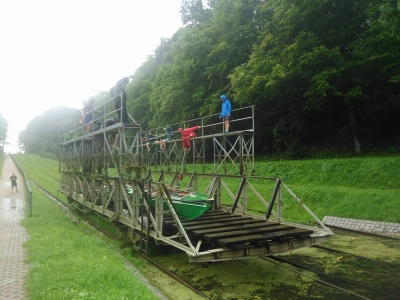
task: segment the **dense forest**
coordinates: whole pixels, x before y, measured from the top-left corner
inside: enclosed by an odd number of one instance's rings
[[[373,153],[400,153],[400,0],[209,0],[205,6],[201,0],[183,0],[180,13],[184,25],[170,38],[161,40],[154,52],[134,73],[126,89],[128,113],[146,129],[217,113],[221,109],[219,99],[221,94],[226,94],[235,108],[254,105],[256,114],[255,153],[266,155],[280,153],[292,158],[315,157],[315,152],[330,155]],[[56,110],[33,119],[20,135],[20,144],[26,152],[52,151],[58,140],[49,140],[48,136],[57,135],[57,127],[52,125],[55,118],[66,121],[77,116],[76,111]],[[111,97],[109,92],[102,92],[95,96],[98,105]]]

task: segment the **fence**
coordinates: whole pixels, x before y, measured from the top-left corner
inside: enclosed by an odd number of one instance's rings
[[[32,216],[32,191],[27,180],[25,173],[21,167],[19,165],[11,153],[10,155],[17,167],[24,180],[24,183],[27,196],[27,201],[29,212],[29,216]]]

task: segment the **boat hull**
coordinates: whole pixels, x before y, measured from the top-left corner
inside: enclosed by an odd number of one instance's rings
[[[201,216],[209,210],[211,209],[214,203],[214,199],[202,194],[191,193],[189,194],[185,193],[182,197],[179,193],[173,193],[169,196],[171,197],[173,207],[179,218],[195,219]],[[156,201],[156,197],[152,197],[149,204],[151,209],[155,209]],[[164,199],[163,204],[163,211],[169,211],[170,209],[167,202]],[[128,194],[132,195],[133,190],[128,190]]]

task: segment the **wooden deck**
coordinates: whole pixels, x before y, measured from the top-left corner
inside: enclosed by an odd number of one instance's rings
[[[196,219],[182,219],[181,222],[186,233],[190,236],[191,240],[197,241],[200,240],[231,249],[240,249],[250,247],[264,246],[270,243],[275,243],[286,242],[295,239],[302,240],[310,237],[314,230],[301,228],[294,226],[281,224],[276,222],[267,221],[250,216],[243,216],[221,211],[211,211]],[[176,222],[167,216],[164,221],[165,228],[177,229]]]

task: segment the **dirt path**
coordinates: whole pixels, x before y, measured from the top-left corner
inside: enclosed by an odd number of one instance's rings
[[[24,218],[25,196],[25,192],[22,177],[9,154],[5,154],[3,169],[1,170],[0,191],[0,300],[19,299],[26,299],[27,294],[23,287],[24,282],[30,266],[23,262],[26,258],[26,250],[23,244],[28,238],[25,228],[20,225],[20,221]],[[18,192],[12,192],[10,178],[13,172],[18,178],[17,182],[18,186]]]

